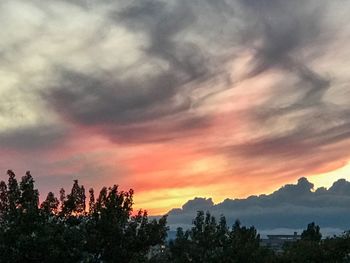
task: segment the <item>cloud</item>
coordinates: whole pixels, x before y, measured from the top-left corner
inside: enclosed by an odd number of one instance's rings
[[[325,1],[279,1],[275,0],[263,1],[207,1],[201,2],[148,0],[143,2],[111,1],[96,4],[86,1],[61,2],[40,7],[35,0],[26,4],[26,17],[29,22],[27,31],[37,35],[40,30],[48,34],[46,38],[32,38],[30,48],[25,48],[21,38],[13,39],[26,60],[31,58],[26,64],[33,63],[30,51],[36,50],[45,44],[56,52],[41,52],[49,73],[40,86],[37,98],[43,100],[48,107],[65,120],[87,127],[104,127],[97,130],[112,138],[119,137],[118,142],[135,140],[140,144],[145,126],[155,134],[154,121],[158,122],[157,126],[168,127],[170,123],[179,122],[179,125],[170,125],[176,132],[171,137],[159,133],[159,138],[145,136],[145,142],[170,140],[187,130],[181,123],[188,123],[202,118],[201,99],[216,93],[217,86],[223,86],[224,91],[232,88],[232,82],[225,83],[224,79],[243,81],[230,72],[227,62],[234,63],[242,51],[250,52],[251,58],[247,77],[252,78],[272,70],[287,76],[286,81],[293,78],[296,85],[289,85],[287,92],[299,93],[298,99],[285,107],[271,107],[271,101],[278,101],[277,96],[281,95],[280,91],[271,94],[269,102],[257,111],[251,108],[249,114],[255,116],[255,125],[264,125],[267,130],[275,127],[274,119],[284,118],[288,120],[290,114],[298,112],[301,116],[295,121],[295,130],[285,138],[276,136],[277,143],[281,139],[285,142],[305,131],[304,122],[321,110],[325,111],[323,99],[332,84],[328,77],[318,72],[311,67],[315,54],[309,50],[313,45],[322,50],[334,37],[324,18],[333,7]],[[59,22],[65,23],[60,34],[55,36],[52,29]],[[69,23],[63,10],[80,18]],[[342,119],[343,109],[339,109],[331,115]],[[55,38],[66,39],[61,46],[54,45]],[[12,11],[16,5],[7,3],[3,5]],[[135,135],[124,138],[124,129]],[[205,120],[213,118],[213,113],[206,113]],[[37,19],[30,17],[30,13],[40,13]],[[84,23],[88,31],[78,31]],[[269,134],[268,140],[275,140],[275,134]],[[47,15],[54,11],[53,20]],[[300,111],[313,111],[306,115]],[[168,128],[161,128],[164,132],[168,133]],[[37,28],[42,23],[43,29]]]
[[[4,150],[4,148],[21,150],[35,150],[39,149],[42,150],[51,148],[58,145],[65,137],[67,132],[61,127],[48,126],[42,125],[43,126],[26,127],[22,129],[20,128],[14,130],[10,130],[2,133],[0,133],[0,145]]]
[[[292,1],[282,1],[278,0],[260,1],[253,0],[249,1],[239,1],[252,20],[244,30],[248,32],[246,39],[253,44],[252,48],[256,49],[252,62],[252,69],[249,75],[251,77],[270,69],[276,68],[288,70],[298,70],[300,66],[306,66],[305,64],[299,65],[295,62],[300,58],[304,63],[300,48],[307,48],[311,44],[318,44],[321,39],[320,35],[323,29],[323,22],[322,15],[328,7],[326,1],[310,1],[307,3],[298,0]]]
[[[319,53],[336,36],[324,18],[334,7],[324,1],[311,1],[307,3],[300,1],[219,1],[215,4],[183,1],[172,1],[168,2],[151,0],[140,3],[109,3],[111,8],[105,21],[109,28],[124,27],[133,36],[139,35],[143,42],[142,46],[134,46],[130,51],[138,54],[134,64],[121,64],[93,72],[78,68],[74,70],[63,64],[55,70],[60,78],[46,92],[44,98],[52,104],[58,113],[76,123],[86,126],[110,126],[101,130],[108,136],[121,138],[119,142],[131,140],[125,137],[123,131],[127,130],[138,143],[142,142],[143,127],[159,134],[159,138],[145,136],[145,142],[171,140],[180,133],[186,133],[183,125],[172,125],[172,130],[179,130],[172,136],[165,136],[153,128],[153,121],[157,121],[159,126],[167,127],[169,122],[182,121],[200,118],[200,96],[195,98],[194,94],[211,94],[202,89],[207,81],[223,75],[230,76],[225,60],[231,58],[234,62],[239,50],[248,50],[252,54],[247,77],[254,78],[271,71],[284,76],[287,83],[277,83],[266,104],[260,105],[258,110],[250,109],[249,115],[254,119],[253,125],[262,126],[266,132],[264,136],[255,138],[256,145],[245,144],[241,147],[259,147],[276,154],[280,153],[279,146],[288,152],[286,145],[297,142],[301,149],[308,148],[316,150],[321,146],[348,139],[347,133],[330,135],[326,138],[325,133],[347,127],[348,122],[345,108],[335,106],[333,102],[327,102],[325,96],[334,84],[328,75],[319,72],[314,65],[316,54],[311,48],[315,46]],[[287,133],[277,134],[270,132],[281,125],[281,118],[286,126],[293,126]],[[294,94],[296,99],[287,101],[286,105],[278,105],[281,96],[287,97],[283,94]],[[209,26],[205,21],[205,17],[210,17],[213,22]],[[331,119],[329,123],[323,124],[324,119]],[[106,37],[96,41],[102,44]],[[322,125],[322,134],[316,130]],[[209,119],[213,117],[210,113],[204,118]],[[224,89],[233,88],[229,84]],[[223,52],[224,47],[231,51]],[[214,43],[213,38],[219,38]],[[192,107],[199,104],[199,108]],[[118,53],[119,47],[114,50]]]
[[[25,149],[42,151],[43,159],[40,165],[51,162],[53,157],[44,155],[49,152],[59,161],[67,157],[67,145],[76,150],[71,158],[82,153],[93,154],[99,146],[81,147],[93,141],[102,142],[102,149],[119,157],[111,160],[127,172],[137,166],[138,155],[153,162],[144,166],[151,171],[145,177],[140,169],[130,177],[138,177],[138,185],[148,185],[148,178],[157,178],[157,186],[175,185],[180,189],[196,186],[198,174],[194,169],[182,169],[178,167],[192,167],[194,157],[223,160],[224,169],[215,163],[206,166],[210,171],[205,181],[225,190],[234,185],[233,181],[243,178],[246,183],[236,191],[247,193],[257,190],[248,181],[267,187],[302,176],[331,170],[349,160],[348,148],[350,143],[349,64],[350,54],[347,49],[350,29],[348,23],[349,3],[341,0],[330,1],[322,0],[247,0],[187,1],[183,0],[111,1],[59,1],[15,0],[1,2],[0,21],[5,27],[1,32],[0,55],[0,147],[14,150]],[[154,145],[173,152],[171,165],[166,169],[171,175],[150,169],[164,162],[164,153],[155,154]],[[184,148],[192,157],[182,159],[175,154],[179,148]],[[91,157],[91,162],[102,163],[101,159]],[[28,169],[38,163],[27,161]],[[183,181],[183,170],[189,173]],[[66,174],[79,173],[73,169]],[[49,174],[61,174],[54,170]]]
[[[348,117],[349,105],[341,106],[329,95],[333,89],[338,89],[333,81],[337,73],[331,73],[318,70],[317,57],[323,57],[319,53],[334,41],[339,33],[336,29],[332,29],[327,20],[320,14],[329,15],[336,11],[337,6],[321,1],[311,1],[307,3],[300,1],[253,1],[241,1],[245,9],[256,16],[248,27],[248,39],[253,45],[255,52],[250,64],[251,68],[248,77],[253,78],[271,71],[278,75],[284,75],[284,79],[275,84],[268,100],[252,111],[253,127],[264,131],[262,135],[257,135],[248,142],[231,147],[233,154],[244,155],[248,158],[254,158],[262,156],[279,159],[309,158],[316,155],[326,147],[349,140],[348,130],[350,121]],[[332,156],[328,159],[332,163]],[[330,77],[330,73],[335,75]]]
[[[76,121],[86,125],[93,125],[103,123],[120,124],[142,122],[169,114],[188,109],[190,105],[189,101],[185,99],[177,103],[173,101],[174,91],[171,76],[161,75],[146,81],[131,79],[121,82],[117,80],[113,81],[113,77],[105,76],[95,77],[79,73],[70,72],[66,72],[62,74],[62,83],[49,92],[48,100],[69,117]],[[59,107],[66,104],[66,108]],[[138,87],[143,86],[143,88]]]
[[[172,228],[181,225],[191,225],[191,220],[199,210],[209,211],[218,217],[221,214],[225,215],[231,225],[237,218],[247,225],[254,225],[260,230],[283,228],[302,228],[308,223],[314,221],[322,227],[335,228],[346,230],[349,228],[348,222],[350,218],[349,208],[350,194],[350,183],[343,179],[338,180],[328,190],[324,188],[317,189],[313,192],[313,184],[309,182],[306,178],[300,178],[297,184],[290,184],[286,185],[269,195],[251,196],[245,199],[226,199],[222,203],[214,204],[210,199],[200,198],[196,198],[187,202],[181,209],[174,209],[169,212],[169,223]]]
[[[194,199],[189,201],[185,204],[182,206],[182,210],[187,211],[199,210],[203,210],[211,208],[214,204],[211,198],[207,199],[203,198],[196,198]]]
[[[193,41],[186,41],[181,38],[181,34],[192,31],[191,27],[196,19],[191,7],[184,1],[175,2],[171,5],[156,1],[148,1],[140,3],[132,3],[123,8],[111,8],[110,17],[117,24],[110,24],[110,28],[123,26],[127,28],[128,34],[135,35],[140,34],[145,45],[129,50],[136,54],[137,58],[132,66],[121,64],[105,69],[85,72],[81,69],[74,70],[63,65],[55,70],[58,80],[51,83],[50,88],[41,93],[42,97],[65,119],[83,126],[92,127],[103,127],[99,131],[120,143],[133,141],[138,143],[145,142],[171,140],[189,131],[208,124],[209,116],[202,116],[193,109],[194,102],[193,93],[201,88],[201,84],[218,73],[214,66],[215,58],[208,54],[201,45]],[[114,52],[118,53],[118,46]],[[151,138],[145,134],[152,134]]]

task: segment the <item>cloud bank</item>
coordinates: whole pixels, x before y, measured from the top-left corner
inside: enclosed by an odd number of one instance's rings
[[[309,222],[315,222],[324,228],[349,230],[350,224],[349,225],[350,218],[349,206],[350,196],[350,183],[344,179],[337,180],[329,189],[323,187],[315,189],[313,184],[303,177],[298,180],[297,184],[287,184],[271,194],[267,195],[251,196],[245,199],[227,199],[220,203],[214,204],[211,198],[196,198],[185,203],[182,208],[170,210],[168,222],[173,229],[179,226],[189,227],[191,221],[195,216],[197,211],[209,211],[217,216],[224,215],[231,225],[238,218],[244,225],[254,225],[259,230],[284,229],[303,229]]]

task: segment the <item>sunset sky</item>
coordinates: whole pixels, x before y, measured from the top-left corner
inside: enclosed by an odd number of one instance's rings
[[[329,186],[338,178],[350,179],[350,0],[159,0],[119,1],[67,0],[48,1],[30,0],[1,0],[0,5],[0,136],[0,179],[6,180],[6,169],[12,169],[21,177],[26,170],[31,171],[42,194],[64,187],[68,191],[74,178],[87,188],[94,187],[97,191],[103,186],[120,185],[121,189],[133,188],[135,192],[135,207],[147,209],[152,214],[164,213],[194,197],[212,197],[216,203],[228,198],[245,197],[254,194],[269,193],[280,186],[306,176],[317,186]]]

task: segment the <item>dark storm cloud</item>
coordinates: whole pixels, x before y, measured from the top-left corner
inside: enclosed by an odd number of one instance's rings
[[[43,150],[58,145],[58,143],[62,142],[67,134],[67,130],[63,129],[62,127],[54,126],[38,125],[40,126],[27,127],[20,129],[6,131],[0,133],[0,148],[4,149],[8,148],[20,150]]]
[[[231,224],[238,218],[246,225],[255,225],[258,229],[291,228],[301,228],[305,227],[307,223],[315,221],[323,227],[328,227],[344,229],[349,229],[350,211],[350,183],[343,179],[336,181],[330,189],[320,188],[313,191],[313,184],[309,182],[306,178],[300,178],[296,185],[291,184],[283,186],[280,189],[269,195],[252,196],[245,199],[227,199],[221,203],[214,205],[210,199],[198,198],[189,201],[180,209],[174,209],[169,212],[169,224],[174,226],[179,225],[190,225],[192,219],[198,210],[210,211],[216,215],[224,214]]]
[[[177,94],[176,89],[182,88],[175,86],[179,80],[171,73],[167,72],[150,79],[134,79],[120,80],[106,76],[90,76],[80,73],[65,71],[62,75],[64,80],[48,94],[44,92],[43,96],[66,118],[83,125],[96,127],[98,131],[108,135],[113,140],[120,142],[146,142],[170,140],[180,137],[184,131],[196,131],[209,125],[207,116],[192,116],[188,114],[184,116],[180,115],[191,108],[191,99],[185,95]]]
[[[49,93],[47,97],[56,107],[68,117],[85,125],[94,125],[103,123],[120,124],[140,122],[145,121],[187,109],[190,107],[190,101],[186,98],[182,98],[182,101],[176,105],[172,100],[175,94],[174,77],[170,74],[165,73],[149,79],[129,79],[125,81],[121,81],[111,76],[102,74],[94,76],[76,72],[65,71],[61,73],[62,77],[62,82]],[[59,108],[64,105],[65,107]]]

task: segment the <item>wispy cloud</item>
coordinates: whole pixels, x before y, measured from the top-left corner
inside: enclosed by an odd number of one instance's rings
[[[195,178],[201,177],[207,183],[227,194],[227,185],[233,186],[238,178],[257,180],[268,178],[269,189],[278,183],[309,174],[314,174],[338,167],[350,158],[347,150],[350,142],[349,95],[349,66],[347,62],[350,57],[347,46],[350,37],[350,28],[347,23],[350,5],[347,1],[248,0],[186,1],[182,0],[112,1],[47,1],[1,1],[0,20],[4,28],[0,33],[2,41],[0,45],[0,152],[5,172],[7,163],[17,166],[8,153],[24,158],[30,149],[43,158],[36,161],[18,162],[18,166],[37,166],[48,167],[53,162],[71,158],[80,163],[70,169],[56,167],[43,169],[42,173],[83,178],[85,162],[76,157],[86,153],[90,162],[101,168],[96,177],[102,176],[107,183],[111,180],[122,181],[128,186],[134,183],[144,191],[158,180],[164,179],[164,191],[175,186],[179,189],[201,185]],[[145,176],[137,167],[142,158],[150,158],[154,168]],[[157,163],[165,162],[163,156],[174,159],[164,171],[156,171]],[[199,163],[211,172],[206,173],[191,168]],[[241,192],[248,193],[251,187],[247,184]],[[118,176],[107,176],[114,168]],[[163,151],[163,155],[154,153],[155,149]],[[206,167],[203,160],[212,160]]]

